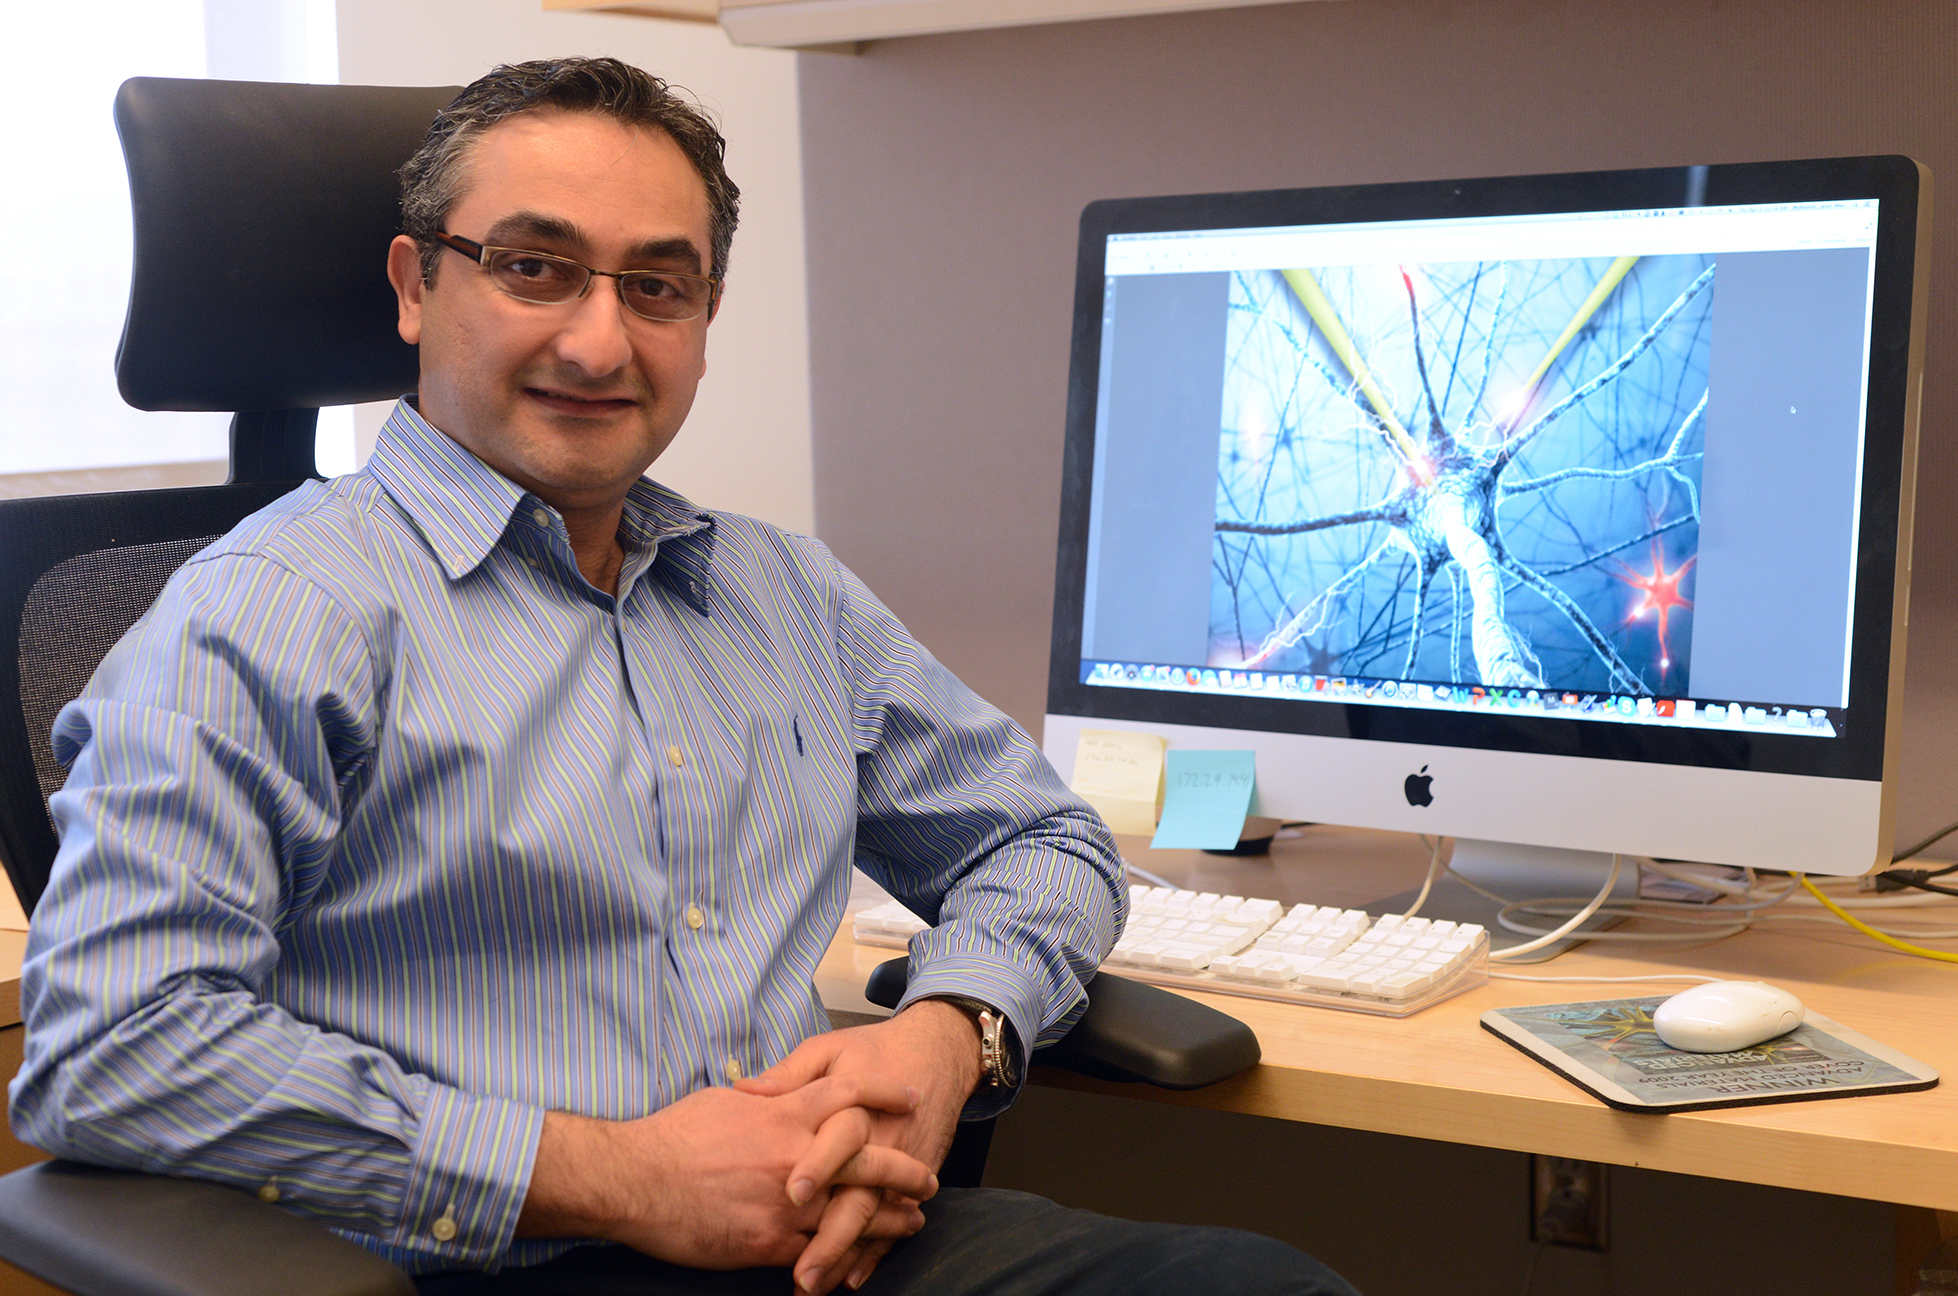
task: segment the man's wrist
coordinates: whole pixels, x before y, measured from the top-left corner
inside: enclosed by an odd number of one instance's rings
[[[960,1095],[969,1096],[983,1081],[979,1025],[970,1014],[945,998],[933,996],[919,999],[906,1006],[898,1016],[914,1023],[927,1024],[944,1044],[943,1055]]]
[[[516,1226],[515,1237],[608,1238],[618,1218],[617,1203],[611,1200],[609,1188],[617,1179],[610,1171],[612,1122],[554,1111],[545,1114],[530,1182]]]
[[[926,996],[918,1002],[940,1002],[953,1008],[968,1018],[978,1038],[980,1067],[974,1089],[988,1089],[1009,1093],[1018,1088],[1020,1065],[1015,1033],[1010,1021],[1002,1011],[985,1001],[963,994],[945,993]]]

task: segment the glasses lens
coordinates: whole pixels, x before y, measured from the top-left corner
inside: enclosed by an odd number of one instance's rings
[[[636,314],[652,320],[677,321],[692,319],[705,312],[711,299],[712,285],[708,280],[686,276],[647,272],[621,275],[620,290],[625,304]]]
[[[510,250],[499,250],[491,254],[488,269],[496,286],[511,296],[525,301],[554,304],[571,300],[582,292],[589,276],[586,270],[576,263],[535,253]]]

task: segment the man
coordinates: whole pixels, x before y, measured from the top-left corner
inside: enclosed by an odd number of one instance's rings
[[[397,408],[364,472],[289,495],[190,562],[55,727],[71,779],[51,803],[64,846],[35,921],[22,988],[30,1040],[11,1109],[20,1136],[65,1156],[229,1181],[336,1227],[422,1276],[424,1291],[771,1291],[867,1285],[892,1292],[1190,1290],[1236,1272],[1257,1290],[1347,1291],[1297,1252],[1240,1234],[1127,1226],[1014,1194],[937,1192],[934,1175],[960,1113],[991,1114],[1009,1103],[1030,1043],[1066,1029],[1123,916],[1119,866],[1104,826],[1061,786],[1022,733],[947,675],[819,544],[744,518],[707,514],[641,477],[682,425],[701,375],[738,206],[714,128],[655,79],[609,59],[499,67],[450,105],[404,172],[404,234],[388,250],[403,336],[422,354],[418,395]],[[828,1034],[811,978],[846,901],[852,859],[937,925],[913,946],[910,990],[890,1022]]]

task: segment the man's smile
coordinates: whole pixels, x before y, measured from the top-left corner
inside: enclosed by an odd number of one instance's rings
[[[523,390],[525,395],[554,412],[587,417],[611,415],[634,408],[638,403],[636,399],[626,396],[581,395],[557,389],[526,386]]]

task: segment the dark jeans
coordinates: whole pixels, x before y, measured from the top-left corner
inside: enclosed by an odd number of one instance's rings
[[[863,1296],[1358,1296],[1352,1287],[1323,1265],[1281,1242],[1232,1229],[1137,1223],[1064,1208],[1036,1196],[993,1189],[945,1189],[923,1207],[928,1222],[922,1232],[894,1248],[862,1290]],[[785,1296],[794,1289],[788,1270],[770,1269],[712,1272],[681,1268],[617,1247],[587,1245],[536,1268],[426,1277],[417,1283],[422,1296],[573,1296]]]

